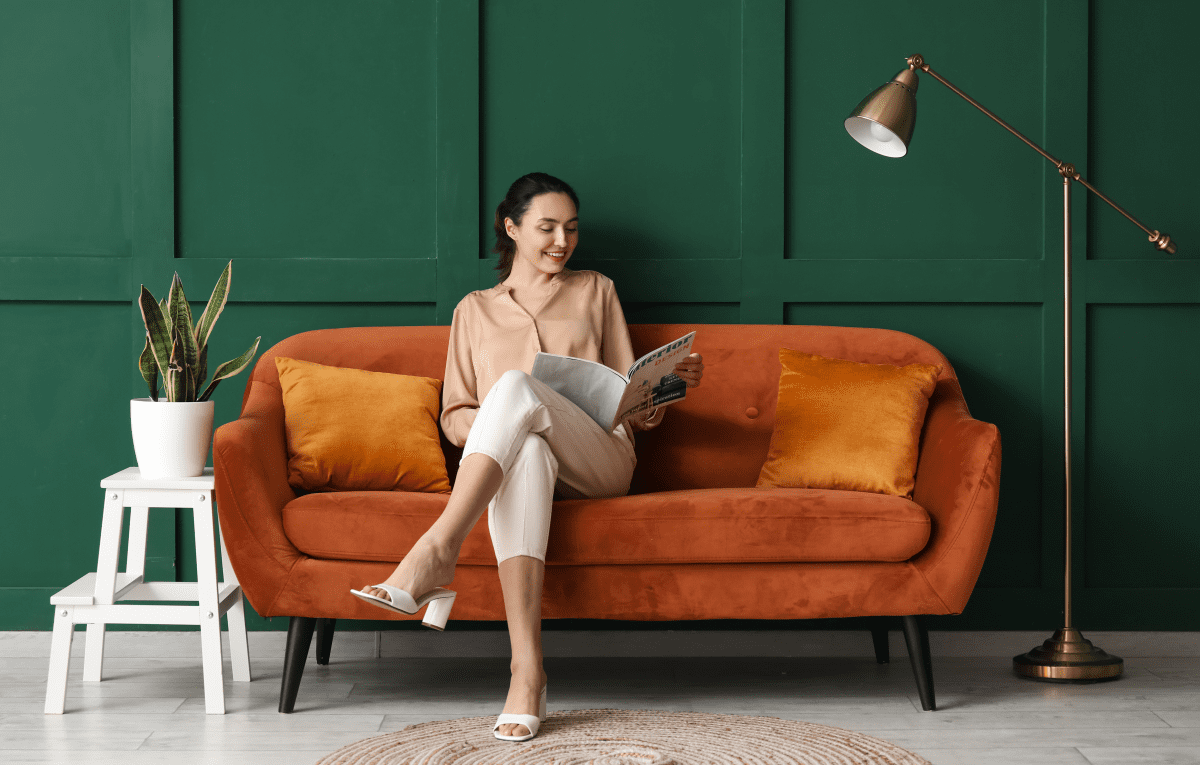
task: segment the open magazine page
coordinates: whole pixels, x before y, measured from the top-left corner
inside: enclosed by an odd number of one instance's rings
[[[614,429],[614,416],[626,387],[626,380],[621,374],[602,364],[587,360],[538,352],[535,358],[531,374],[574,403],[607,431]]]
[[[674,367],[690,354],[695,333],[694,331],[642,357],[634,363],[629,372],[629,380],[612,423],[612,427],[631,416],[638,414],[648,409],[681,400],[686,396],[686,383],[674,373]]]

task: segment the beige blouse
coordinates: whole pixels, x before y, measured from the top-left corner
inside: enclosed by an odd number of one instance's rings
[[[515,302],[505,284],[470,293],[459,302],[453,316],[444,382],[441,425],[449,441],[460,447],[464,444],[481,402],[501,375],[512,368],[530,372],[538,351],[598,361],[624,375],[635,360],[625,320],[612,280],[596,272],[564,270],[553,276],[548,296],[532,315]],[[615,430],[632,442],[627,424]],[[635,423],[642,430],[648,426],[644,418]]]

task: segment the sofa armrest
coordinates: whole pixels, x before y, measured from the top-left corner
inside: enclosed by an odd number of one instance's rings
[[[923,431],[913,499],[931,515],[932,524],[930,544],[911,561],[945,604],[950,613],[961,613],[971,594],[983,565],[994,527],[998,504],[1001,452],[1000,435],[997,426],[972,419],[957,380],[940,381],[930,402]]]
[[[263,616],[271,616],[275,599],[284,587],[293,566],[304,557],[291,543],[284,532],[281,510],[297,496],[287,481],[287,456],[282,404],[271,400],[280,398],[279,390],[263,382],[252,381],[240,418],[222,426],[215,433],[213,447],[215,494],[222,533],[228,554],[244,593],[256,611]]]

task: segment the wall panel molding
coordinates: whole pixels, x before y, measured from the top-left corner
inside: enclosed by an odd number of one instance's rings
[[[313,302],[334,302],[417,303],[432,302],[439,271],[439,261],[433,258],[417,259],[350,258],[338,259],[238,259],[234,258],[230,303]],[[152,282],[165,292],[174,271],[178,272],[186,288],[193,284],[198,285],[190,300],[205,300],[228,261],[214,258],[188,258],[165,262],[151,271]]]
[[[480,162],[480,9],[478,0],[437,0],[436,23],[436,156],[437,320],[439,324],[450,324],[455,306],[464,294],[474,289],[478,279],[480,240],[475,218],[479,205],[481,175]]]
[[[784,0],[759,0],[743,4],[741,45],[742,55],[741,148],[742,157],[740,227],[741,231],[742,293],[741,321],[745,323],[774,324],[783,322],[784,296],[778,289],[779,281],[774,278],[785,242],[785,157],[787,153],[785,129],[787,91],[786,82],[786,5]]]
[[[1055,169],[930,78],[923,78],[918,150],[897,163],[853,153],[840,122],[864,91],[856,84],[868,69],[879,84],[901,67],[901,56],[921,51],[939,72],[1143,217],[1175,234],[1193,223],[1163,219],[1145,206],[1146,187],[1110,188],[1103,182],[1114,159],[1091,152],[1129,127],[1089,123],[1089,114],[1113,115],[1117,97],[1134,113],[1145,106],[1098,52],[1155,45],[1095,16],[1134,6],[1133,0],[1013,0],[1014,23],[1037,25],[1015,41],[982,24],[1000,11],[936,0],[914,10],[910,28],[862,28],[863,10],[807,0],[734,0],[677,22],[660,50],[646,51],[646,28],[628,36],[574,27],[568,31],[581,52],[570,61],[589,86],[632,99],[614,106],[617,122],[585,87],[538,94],[538,67],[523,66],[519,83],[488,70],[490,57],[526,48],[523,39],[486,39],[489,18],[506,36],[514,33],[484,0],[420,0],[413,17],[423,31],[433,17],[430,71],[377,74],[381,98],[405,99],[387,83],[419,81],[423,100],[412,107],[432,124],[432,180],[424,153],[410,183],[426,184],[434,212],[431,236],[374,257],[329,245],[327,257],[295,257],[284,250],[246,258],[243,243],[230,239],[226,258],[210,236],[202,257],[184,257],[179,239],[181,100],[183,6],[170,0],[129,0],[129,251],[83,244],[77,253],[53,246],[0,256],[0,303],[94,303],[110,324],[115,303],[127,304],[129,359],[97,359],[87,381],[60,361],[45,374],[59,396],[118,403],[145,390],[133,364],[144,334],[134,297],[143,282],[160,298],[177,271],[195,302],[203,302],[227,260],[234,260],[234,284],[220,354],[239,352],[258,333],[267,339],[324,324],[396,321],[447,323],[464,293],[496,283],[489,240],[492,173],[510,170],[495,154],[513,149],[512,165],[582,176],[600,191],[584,197],[585,236],[574,267],[595,269],[613,278],[632,314],[660,320],[723,319],[759,324],[826,319],[849,325],[913,328],[939,341],[971,389],[965,395],[978,417],[1004,423],[1007,492],[1001,492],[1002,527],[993,546],[996,562],[1023,561],[1021,570],[989,567],[964,615],[936,621],[945,629],[1054,629],[1061,615],[1063,564],[1062,196]],[[1119,587],[1087,575],[1121,552],[1120,539],[1096,533],[1103,507],[1087,507],[1088,450],[1118,450],[1103,425],[1141,399],[1121,399],[1113,377],[1120,345],[1088,324],[1098,308],[1112,327],[1114,307],[1153,312],[1200,304],[1200,260],[1190,254],[1200,242],[1181,241],[1178,257],[1160,257],[1108,242],[1110,227],[1128,226],[1129,248],[1149,247],[1129,224],[1095,225],[1087,217],[1112,214],[1073,189],[1073,456],[1076,622],[1088,629],[1200,629],[1200,589],[1174,586],[1165,563],[1147,576],[1161,586]],[[0,629],[49,628],[45,594],[66,583],[32,575],[19,582],[0,582]],[[1137,75],[1149,90],[1186,86],[1186,75],[1146,56]],[[681,223],[696,207],[645,193],[656,181],[704,206],[711,237]],[[59,490],[54,501],[91,513],[98,475]],[[1189,147],[1149,125],[1158,142],[1135,148],[1163,165]],[[1148,0],[1148,13],[1177,20],[1181,30],[1200,22],[1200,10]],[[1192,512],[1190,495],[1172,488],[1159,494],[1159,518]],[[235,416],[244,377],[221,388],[218,419]],[[152,540],[153,555],[178,560],[173,521]],[[296,62],[273,73],[293,92],[303,91],[306,74]],[[128,439],[81,417],[78,440]],[[38,421],[15,414],[8,429],[37,443]],[[495,95],[516,92],[536,114],[500,110]],[[39,476],[33,455],[11,449],[3,454],[19,470]],[[575,130],[592,122],[621,137],[558,130],[555,113]],[[708,126],[679,118],[698,103],[710,111]],[[1130,525],[1142,546],[1169,531]],[[1178,390],[1159,403],[1165,412],[1191,405]],[[1200,200],[1174,177],[1164,177],[1180,198]],[[312,19],[327,11],[321,0],[303,0]],[[93,538],[98,528],[79,526],[74,544]],[[344,40],[333,39],[316,57],[337,54]],[[612,202],[625,193],[640,201],[636,210]],[[666,29],[670,8],[646,17]],[[712,144],[682,159],[678,147],[704,144]],[[525,129],[545,138],[516,146]],[[322,29],[298,27],[282,33],[321,35]],[[977,29],[968,45],[957,24]],[[954,236],[966,220],[973,237]]]
[[[0,301],[42,300],[53,301],[132,301],[135,288],[132,283],[133,270],[130,258],[51,256],[23,257],[7,256],[0,258]]]

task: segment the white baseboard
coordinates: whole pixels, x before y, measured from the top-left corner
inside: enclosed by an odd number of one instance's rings
[[[769,631],[741,630],[719,631],[545,631],[542,638],[546,657],[873,657],[872,641],[867,631]],[[448,631],[347,631],[335,633],[332,654],[335,658],[406,657],[509,657],[507,631],[453,631],[453,624]],[[1053,630],[1041,631],[930,631],[932,657],[1010,657],[1033,649],[1052,634]],[[1123,657],[1200,657],[1200,632],[1096,632],[1084,636],[1107,652]],[[201,657],[199,631],[113,632],[106,635],[105,657]],[[50,631],[0,631],[0,657],[49,658]],[[251,659],[283,658],[286,644],[285,632],[249,632]],[[890,633],[890,649],[893,660],[907,657],[902,632]],[[83,656],[84,634],[77,631],[72,647],[72,656]]]

